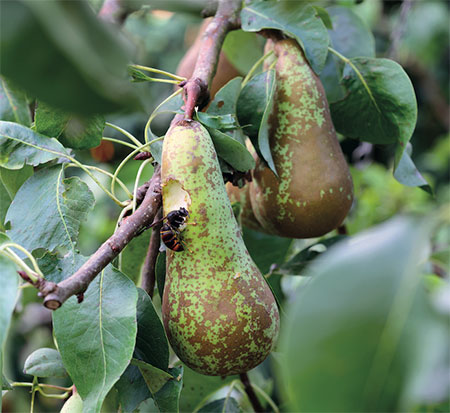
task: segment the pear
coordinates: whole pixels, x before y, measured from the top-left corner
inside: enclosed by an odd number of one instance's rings
[[[79,393],[75,392],[70,396],[64,404],[60,412],[61,413],[82,413],[83,409],[83,402]]]
[[[176,71],[177,75],[184,77],[188,79],[192,76],[200,50],[203,34],[206,28],[211,21],[208,17],[201,26],[194,42],[181,60]],[[240,72],[233,66],[226,56],[224,52],[221,52],[218,61],[216,73],[212,81],[210,90],[211,100],[213,99],[218,90],[222,88],[229,81],[235,77],[240,76]]]
[[[243,241],[240,229],[234,217],[230,202],[227,196],[216,153],[209,134],[201,124],[195,121],[180,121],[170,128],[164,139],[161,169],[164,215],[185,207],[189,213],[185,227],[180,234],[185,251],[167,251],[166,279],[163,297],[162,312],[166,333],[174,351],[185,364],[202,374],[225,376],[246,372],[262,362],[274,347],[279,328],[279,315],[276,303],[269,286],[250,256]]]
[[[284,39],[276,41],[269,40],[265,51],[273,49],[277,60],[275,65],[276,75],[276,86],[273,111],[269,119],[269,138],[272,155],[278,177],[259,159],[257,160],[250,192],[251,203],[256,220],[270,233],[291,238],[305,238],[318,237],[340,226],[348,213],[353,201],[353,186],[350,172],[337,139],[324,89],[318,77],[311,68],[301,48],[294,39]]]

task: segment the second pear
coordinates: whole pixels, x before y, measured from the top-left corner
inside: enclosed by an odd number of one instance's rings
[[[257,160],[250,189],[251,202],[254,214],[259,222],[268,232],[281,236],[293,238],[308,238],[321,236],[341,225],[351,207],[353,198],[353,186],[351,177],[333,126],[324,89],[319,79],[310,67],[300,46],[292,39],[274,41],[269,40],[265,50],[273,50],[277,60],[275,67],[276,73],[276,91],[273,111],[269,119],[269,131],[271,151],[278,177],[261,160]]]

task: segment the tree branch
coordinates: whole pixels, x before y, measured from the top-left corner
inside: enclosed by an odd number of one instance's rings
[[[54,310],[60,307],[70,296],[83,294],[97,274],[103,270],[123,249],[133,238],[152,223],[157,213],[161,206],[161,186],[160,167],[157,167],[152,177],[149,182],[149,187],[141,204],[134,214],[128,217],[111,237],[104,243],[100,247],[86,262],[82,267],[70,277],[57,284],[44,280],[40,280],[39,285],[40,295],[44,297],[44,305],[48,308]]]
[[[151,233],[149,245],[146,257],[143,268],[142,275],[141,287],[146,291],[151,298],[153,298],[154,289],[155,285],[156,273],[155,275],[157,257],[158,257],[160,245],[160,230],[162,226],[162,222],[160,222],[154,226]],[[155,219],[156,221],[161,220],[162,216],[162,212],[161,208]]]
[[[83,300],[83,294],[97,274],[105,268],[123,249],[132,239],[146,229],[153,221],[161,205],[161,186],[160,167],[157,167],[151,181],[139,188],[137,196],[142,202],[134,213],[122,220],[122,224],[117,230],[88,260],[81,268],[68,278],[57,284],[40,278],[35,285],[40,291],[40,296],[44,297],[44,305],[48,308],[53,310],[59,308],[71,295],[77,295],[79,302]],[[207,103],[209,96],[208,89],[215,74],[221,48],[226,35],[229,31],[239,27],[239,13],[242,6],[241,0],[219,0],[216,14],[206,29],[204,33],[200,51],[192,77],[184,83],[185,119],[192,119],[195,107]],[[151,295],[154,289],[156,260],[159,247],[159,229],[155,228],[152,234],[143,274],[143,287]],[[120,23],[127,11],[126,3],[121,0],[106,0],[98,16],[104,20]],[[172,122],[179,120],[183,116],[177,115]]]
[[[263,412],[264,412],[264,410],[262,406],[253,389],[248,376],[247,373],[242,373],[241,375],[240,373],[240,378],[244,386],[244,388],[246,392],[250,402],[253,408],[256,413]]]
[[[215,74],[220,53],[226,34],[231,30],[239,28],[239,12],[242,5],[240,0],[220,0],[215,16],[207,27],[204,33],[197,61],[192,77],[181,85],[184,90],[185,112],[185,119],[191,120],[196,106],[205,106],[209,99],[209,89],[213,78]]]
[[[127,16],[132,10],[130,10],[124,4],[123,0],[105,0],[98,14],[98,16],[103,20],[115,24],[121,25],[125,20]]]

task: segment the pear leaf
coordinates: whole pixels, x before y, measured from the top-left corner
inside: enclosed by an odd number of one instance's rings
[[[263,29],[276,29],[282,31],[291,37],[295,38],[302,47],[311,66],[316,73],[320,73],[325,63],[329,40],[327,28],[315,9],[311,5],[306,2],[287,1],[283,2],[261,1],[253,2],[241,11],[242,28],[244,31],[257,32]]]
[[[105,125],[105,120],[103,116],[99,115],[88,117],[76,115],[53,107],[43,102],[39,102],[35,115],[35,123],[36,131],[43,135],[56,138],[66,147],[77,149],[88,149],[100,145],[102,138]]]
[[[135,344],[137,328],[136,321],[136,306],[138,294],[135,285],[130,279],[110,265],[109,265],[93,280],[84,294],[84,300],[79,304],[76,297],[72,297],[63,304],[59,309],[52,313],[55,338],[64,364],[77,389],[83,400],[83,411],[90,412],[100,412],[103,401],[110,390],[126,369],[132,357]],[[87,259],[79,255],[73,256],[69,255],[56,263],[65,279],[80,268]]]
[[[30,111],[26,97],[26,94],[16,88],[12,83],[12,82],[3,77],[0,77],[0,120],[5,121],[11,121],[29,127],[31,124],[31,116]]]
[[[57,248],[66,248],[74,252],[81,222],[85,220],[87,215],[94,205],[94,197],[87,185],[77,177],[73,177],[64,179],[64,170],[60,164],[39,171],[31,177],[21,186],[9,208],[6,217],[6,221],[10,221],[10,229],[8,233],[11,239],[31,251],[42,248],[52,251]]]
[[[68,155],[67,150],[54,138],[49,138],[39,134],[24,126],[12,122],[0,121],[0,166],[10,169],[21,169],[25,164],[35,166],[59,158],[63,158]]]
[[[347,60],[343,73],[342,83],[346,90],[346,96],[342,99],[331,104],[331,112],[334,124],[338,132],[348,137],[376,144],[398,144],[404,149],[414,130],[417,118],[417,104],[413,87],[409,78],[400,65],[390,59],[379,59],[359,57]],[[396,156],[396,165],[400,161],[402,150]],[[358,116],[353,115],[358,112]]]

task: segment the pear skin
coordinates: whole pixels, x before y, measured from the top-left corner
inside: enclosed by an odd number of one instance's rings
[[[276,74],[276,88],[273,111],[269,119],[269,136],[271,151],[278,177],[258,158],[250,191],[251,204],[257,221],[270,233],[285,237],[296,238],[308,238],[321,236],[341,225],[349,211],[353,200],[353,185],[351,176],[334,129],[324,89],[319,79],[309,65],[300,46],[292,38],[273,42],[269,40],[265,50],[273,48],[277,61],[275,66]]]
[[[189,213],[185,228],[181,233],[184,252],[167,251],[166,279],[162,307],[163,321],[169,341],[178,357],[191,368],[203,374],[225,376],[246,372],[261,363],[274,347],[279,328],[279,315],[276,303],[269,286],[248,253],[226,192],[216,153],[209,135],[205,128],[198,122],[181,121],[171,127],[164,138],[161,171],[164,215],[185,206]]]

